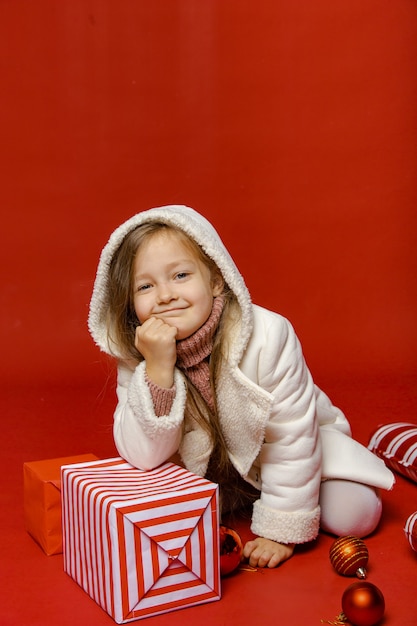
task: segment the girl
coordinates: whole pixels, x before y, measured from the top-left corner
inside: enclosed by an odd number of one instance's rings
[[[220,484],[222,512],[232,512],[253,504],[251,529],[256,538],[244,545],[244,555],[253,567],[274,567],[291,556],[295,544],[314,540],[320,528],[333,534],[366,536],[376,528],[382,511],[378,488],[390,489],[395,479],[384,463],[353,439],[345,416],[314,383],[305,363],[298,340],[289,322],[281,316],[253,304],[243,279],[213,226],[201,215],[186,206],[167,206],[139,213],[117,228],[102,252],[90,306],[89,329],[98,347],[118,359],[117,406],[114,417],[114,437],[119,454],[132,464],[147,471],[174,457],[191,471]]]

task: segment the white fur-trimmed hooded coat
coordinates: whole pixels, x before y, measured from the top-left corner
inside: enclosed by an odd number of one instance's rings
[[[110,345],[106,323],[108,269],[114,254],[127,234],[143,222],[160,221],[175,225],[192,237],[217,264],[226,282],[236,295],[241,309],[241,321],[231,337],[228,361],[224,365],[216,390],[219,415],[231,461],[243,478],[259,489],[260,497],[254,504],[251,529],[255,534],[284,543],[301,543],[314,539],[318,533],[320,518],[319,489],[322,479],[337,478],[355,481],[387,489],[392,487],[394,478],[383,462],[352,438],[349,425],[344,415],[314,383],[304,360],[299,342],[290,323],[282,316],[253,304],[243,279],[215,229],[202,215],[185,206],[168,206],[152,209],[135,215],[115,230],[101,254],[89,312],[89,330],[97,345],[104,351],[116,357],[120,356],[116,345]],[[183,463],[191,471],[203,476],[207,468],[211,450],[207,434],[197,423],[184,423],[186,386],[183,374],[175,368],[176,395],[169,415],[156,417],[151,395],[145,379],[145,361],[133,369],[119,360],[117,391],[118,402],[114,416],[114,439],[120,455],[134,465],[143,469],[156,467],[179,451]]]

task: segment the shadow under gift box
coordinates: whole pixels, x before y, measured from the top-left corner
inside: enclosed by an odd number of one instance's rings
[[[172,463],[166,463],[151,471],[138,470],[119,457],[95,462],[62,466],[62,504],[64,569],[118,624],[182,608],[220,599],[219,517],[218,510],[218,486]]]

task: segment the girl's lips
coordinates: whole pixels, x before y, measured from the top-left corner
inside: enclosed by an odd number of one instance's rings
[[[156,313],[155,315],[164,315],[168,316],[174,314],[174,315],[179,313],[183,311],[185,309],[183,308],[172,308],[174,309],[169,309],[162,311]]]

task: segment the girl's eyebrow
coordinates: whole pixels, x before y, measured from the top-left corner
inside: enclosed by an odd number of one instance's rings
[[[166,265],[165,270],[171,271],[177,267],[180,267],[184,265],[188,267],[195,268],[197,263],[191,259],[180,259],[172,262]],[[137,273],[133,276],[135,280],[143,280],[149,278],[151,273],[147,272],[145,273]]]
[[[169,269],[173,269],[177,266],[186,265],[191,265],[194,267],[196,264],[194,260],[189,258],[187,259],[182,259],[176,260],[166,266],[168,270]]]

